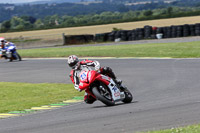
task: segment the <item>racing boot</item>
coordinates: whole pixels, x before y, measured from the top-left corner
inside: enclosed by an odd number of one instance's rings
[[[92,96],[87,94],[86,92],[84,98],[85,103],[90,104],[94,103],[96,100],[96,99],[92,97]]]
[[[110,67],[105,67],[101,68],[101,73],[107,75],[113,79],[115,83],[119,85],[120,86],[122,82],[122,80],[121,79],[117,79],[116,76]]]
[[[122,80],[120,79],[113,79],[115,82],[116,83],[120,86],[121,86],[122,82]]]

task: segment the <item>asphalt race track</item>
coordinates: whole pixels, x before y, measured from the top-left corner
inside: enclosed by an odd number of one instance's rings
[[[200,123],[200,59],[109,59],[107,60],[99,60],[102,66],[108,66],[112,67],[118,77],[122,79],[134,96],[134,101],[129,104],[122,104],[120,103],[112,107],[107,107],[98,101],[91,105],[83,103],[76,104],[72,106],[66,106],[62,108],[30,114],[18,117],[14,117],[6,119],[0,119],[0,133],[95,133],[133,133],[137,131],[144,131],[169,128],[191,124]],[[0,60],[0,81],[11,82],[22,82],[39,83],[43,82],[60,83],[71,83],[71,82],[68,76],[70,70],[67,66],[66,60],[62,59],[55,59],[33,60],[25,59],[24,61],[11,63],[4,60]]]

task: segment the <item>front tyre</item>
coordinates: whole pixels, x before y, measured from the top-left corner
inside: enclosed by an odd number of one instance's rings
[[[133,97],[130,91],[126,88],[124,88],[125,99],[121,101],[125,103],[130,103],[132,101]]]
[[[13,60],[12,56],[10,59],[9,57],[9,62],[12,62]]]
[[[113,99],[112,100],[112,96],[110,92],[107,88],[104,88],[104,90],[100,89],[96,87],[93,87],[92,90],[93,94],[97,97],[96,98],[108,106],[112,106],[116,104],[115,103]]]
[[[16,52],[15,57],[16,55],[16,60],[19,61],[21,61],[22,60],[20,55]]]

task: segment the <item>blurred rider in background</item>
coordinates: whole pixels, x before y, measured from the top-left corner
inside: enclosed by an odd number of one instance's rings
[[[81,89],[79,87],[79,75],[82,70],[92,70],[91,67],[94,67],[95,70],[104,75],[106,75],[112,78],[117,84],[121,85],[122,82],[119,78],[118,80],[110,67],[100,67],[100,63],[97,61],[87,60],[79,61],[78,57],[76,55],[72,55],[68,57],[68,64],[70,68],[71,66],[72,70],[70,73],[70,77],[72,81],[74,84],[75,89],[79,91],[81,91]],[[91,96],[85,92],[84,101],[89,104],[92,104],[96,99]]]
[[[16,47],[14,43],[6,41],[4,37],[0,37],[0,51],[5,51],[3,50],[7,51],[11,51],[13,54],[16,50]],[[15,57],[14,53],[13,56]],[[3,55],[0,56],[3,57]]]

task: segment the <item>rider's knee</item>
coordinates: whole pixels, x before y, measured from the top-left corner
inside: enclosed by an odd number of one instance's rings
[[[96,100],[96,99],[91,96],[85,95],[84,98],[85,103],[90,104],[94,103]]]
[[[103,67],[103,71],[104,73],[108,73],[112,72],[112,69],[109,67]]]

